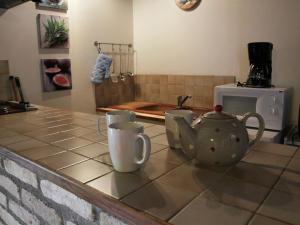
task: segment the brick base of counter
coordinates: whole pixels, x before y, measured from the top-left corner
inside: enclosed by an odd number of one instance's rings
[[[62,178],[48,170],[48,176],[46,170],[18,156],[10,157],[11,153],[0,148],[0,224],[9,225],[40,225],[44,224],[49,225],[108,225],[126,225],[127,223],[89,202],[67,190],[63,188],[61,184],[72,187]],[[60,177],[56,180],[56,176]]]

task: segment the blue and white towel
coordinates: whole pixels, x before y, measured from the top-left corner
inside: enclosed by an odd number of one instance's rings
[[[91,81],[92,83],[96,83],[98,84],[103,82],[105,78],[109,78],[110,74],[110,68],[112,61],[112,57],[111,59],[108,55],[101,53],[100,53],[97,58],[95,66],[93,71],[91,75]]]

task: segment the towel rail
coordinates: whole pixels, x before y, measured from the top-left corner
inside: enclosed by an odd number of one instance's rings
[[[102,45],[111,45],[111,46],[113,50],[112,52],[114,53],[114,46],[119,46],[119,51],[121,54],[121,50],[122,46],[128,46],[126,47],[131,48],[134,46],[131,44],[116,43],[108,42],[101,42],[95,41],[94,44],[96,46],[99,53],[102,51],[101,46]]]

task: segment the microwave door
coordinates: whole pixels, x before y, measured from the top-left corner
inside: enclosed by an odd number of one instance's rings
[[[235,115],[243,115],[248,112],[257,112],[258,109],[257,104],[259,100],[258,96],[253,96],[229,95],[227,94],[222,96],[222,103],[224,111]],[[249,127],[258,127],[258,122],[256,118],[248,118],[246,126]]]
[[[223,96],[223,107],[225,112],[228,112],[237,115],[242,115],[246,113],[247,112],[256,112],[256,108],[257,98],[255,97],[235,96],[229,96],[225,95],[227,96]]]

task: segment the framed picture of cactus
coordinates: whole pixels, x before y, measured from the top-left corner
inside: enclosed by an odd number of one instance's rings
[[[46,48],[50,49],[61,48],[68,49],[69,47],[69,33],[68,18],[64,17],[49,15],[38,14],[37,20],[38,22],[38,30],[39,34],[40,48]]]
[[[45,8],[50,8],[56,10],[62,10],[64,11],[68,10],[68,0],[40,0],[39,4],[38,2],[37,5],[38,7]]]

